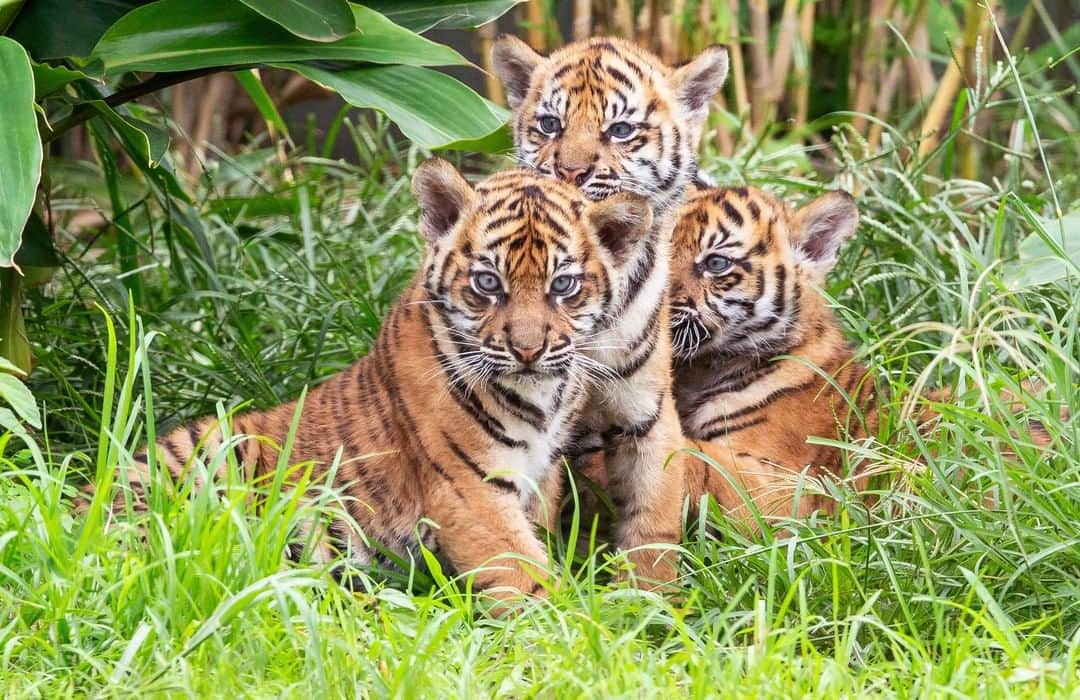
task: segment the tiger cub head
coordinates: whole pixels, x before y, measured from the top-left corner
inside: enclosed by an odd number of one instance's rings
[[[652,214],[645,199],[627,194],[591,203],[574,186],[522,169],[500,172],[472,187],[448,162],[433,158],[418,167],[411,184],[421,207],[420,229],[427,243],[421,274],[426,295],[439,319],[432,329],[448,348],[441,352],[452,363],[454,371],[480,383],[493,379],[534,381],[559,377],[590,362],[582,354],[606,309],[627,278],[625,252],[648,234],[652,224]]]
[[[590,199],[598,200],[623,191],[644,195],[658,213],[677,204],[697,172],[697,153],[710,99],[721,89],[729,69],[726,50],[712,47],[679,68],[668,67],[652,54],[623,39],[598,37],[569,44],[544,58],[516,37],[502,36],[494,43],[493,58],[495,70],[505,85],[508,103],[513,111],[512,130],[519,164],[578,186]]]
[[[805,337],[811,318],[821,318],[819,311],[825,310],[822,298],[811,288],[823,286],[826,275],[836,263],[841,244],[855,232],[859,215],[852,196],[843,192],[829,192],[795,212],[764,191],[747,187],[717,188],[698,189],[680,209],[673,240],[673,249],[670,321],[676,358],[683,363],[699,358],[748,357],[767,358],[791,350]]]

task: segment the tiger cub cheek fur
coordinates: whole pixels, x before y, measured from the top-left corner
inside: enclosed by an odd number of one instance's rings
[[[506,87],[508,101],[513,111],[513,134],[520,164],[579,186],[590,199],[600,199],[620,191],[632,191],[647,197],[658,211],[677,202],[689,181],[696,175],[696,155],[710,98],[720,89],[727,75],[727,52],[713,47],[677,70],[664,65],[658,58],[626,41],[614,38],[596,38],[571,44],[544,58],[515,37],[503,36],[492,49],[495,68]]]
[[[680,211],[674,235],[671,294],[671,326],[676,357],[685,362],[707,354],[768,356],[800,342],[805,330],[800,323],[807,288],[821,285],[836,261],[841,243],[854,233],[859,216],[851,196],[841,192],[825,194],[796,212],[761,190],[737,187],[703,189],[693,194]]]

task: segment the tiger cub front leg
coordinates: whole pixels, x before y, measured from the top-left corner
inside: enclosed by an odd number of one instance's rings
[[[678,417],[670,392],[665,389],[651,397],[651,409],[648,403],[638,404],[639,410],[625,416],[627,421],[623,426],[610,429],[605,436],[605,460],[611,498],[618,511],[616,542],[634,565],[634,576],[648,583],[669,583],[676,577],[677,553],[671,548],[648,547],[648,545],[677,545],[681,534],[681,514],[684,491],[684,470],[683,455],[678,452],[682,446],[682,435]]]
[[[543,582],[549,578],[546,549],[539,540],[516,492],[502,492],[489,482],[471,486],[443,480],[440,484],[430,486],[426,495],[425,514],[437,524],[436,537],[440,550],[444,552],[456,571],[462,573],[477,570],[474,588],[502,601],[524,594],[539,596],[546,594]]]

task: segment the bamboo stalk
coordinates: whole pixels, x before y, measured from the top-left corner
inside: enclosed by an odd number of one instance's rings
[[[227,104],[234,82],[231,75],[225,74],[216,74],[208,78],[209,83],[199,105],[192,136],[192,142],[196,157],[189,164],[189,172],[193,174],[197,172],[200,167],[206,151],[206,144],[212,136],[215,116],[217,116],[221,105]]]
[[[698,15],[697,20],[701,30],[700,32],[686,32],[689,38],[699,37],[703,40],[693,44],[689,47],[692,54],[696,54],[714,42],[713,29],[713,21],[712,4],[707,0],[700,0],[698,7]]]
[[[760,133],[767,122],[769,80],[770,69],[769,62],[769,24],[767,0],[748,0],[751,37],[751,54],[753,73],[753,90],[750,95],[751,109],[751,120],[755,132]]]
[[[744,118],[750,113],[751,107],[748,95],[745,64],[741,38],[738,22],[739,12],[739,0],[728,0],[728,7],[727,42],[729,46],[731,79],[735,92],[737,113],[740,119]]]
[[[911,29],[908,33],[910,47],[914,55],[905,55],[905,63],[907,67],[909,92],[912,102],[919,103],[926,99],[934,92],[935,80],[930,59],[931,49],[926,18],[928,10],[927,0],[920,0],[916,6],[912,21]]]
[[[634,18],[631,0],[616,0],[615,2],[613,22],[619,36],[632,40],[635,36],[634,29]]]
[[[497,31],[496,22],[489,22],[477,28],[478,43],[484,73],[485,89],[488,99],[505,106],[505,96],[502,85],[495,72],[492,55],[492,47]]]
[[[982,39],[988,16],[979,3],[971,2],[966,6],[964,37],[964,78],[971,93],[970,107],[979,99],[980,82],[985,76],[979,54],[981,48],[985,53],[985,45]],[[957,135],[957,158],[960,176],[965,179],[975,179],[976,175],[979,146],[977,139],[967,133],[962,132]],[[975,130],[977,125],[971,122],[969,129]]]
[[[657,54],[655,31],[658,18],[659,0],[643,0],[634,19],[635,23],[635,30],[634,39],[637,44],[648,49]]]
[[[572,26],[572,35],[574,40],[578,41],[586,39],[592,34],[592,4],[591,0],[574,0],[574,12]]]
[[[796,66],[795,128],[803,127],[808,122],[810,79],[810,60],[812,55],[815,3],[811,0],[807,0],[800,11],[799,22],[799,37],[805,53],[804,64]]]
[[[852,128],[861,134],[866,127],[867,120],[865,115],[869,113],[873,104],[874,95],[878,88],[881,69],[881,59],[884,55],[884,45],[886,41],[886,19],[888,15],[888,0],[870,0],[866,34],[861,57],[858,65],[855,95],[851,109],[856,113],[852,120]]]
[[[546,44],[544,28],[545,22],[544,3],[540,0],[531,0],[524,4],[525,41],[534,49],[542,53],[546,51]]]
[[[921,140],[918,151],[918,155],[921,159],[931,152],[937,145],[939,141],[939,129],[947,116],[954,102],[955,96],[962,84],[964,72],[963,64],[964,54],[960,46],[954,52],[953,60],[949,64],[939,84],[924,118],[919,133]]]
[[[898,56],[891,63],[881,87],[875,107],[875,115],[878,120],[871,124],[868,139],[868,151],[872,154],[877,151],[880,144],[884,128],[882,122],[886,121],[890,113],[893,100],[898,88],[903,73],[904,61]]]
[[[791,64],[796,37],[799,30],[798,14],[799,10],[799,0],[785,0],[777,32],[777,39],[772,61],[769,83],[770,89],[768,99],[775,104],[783,97]]]
[[[735,151],[735,145],[730,131],[724,123],[718,123],[715,127],[715,133],[714,140],[717,148],[720,153],[726,156],[732,156]],[[717,108],[721,113],[726,110],[726,101],[723,94],[721,93],[714,98]]]
[[[1016,55],[1020,53],[1025,47],[1032,28],[1035,15],[1035,5],[1029,3],[1024,10],[1013,33],[1009,48],[1011,54]]]
[[[659,46],[657,52],[663,62],[668,65],[673,65],[677,63],[678,59],[678,51],[677,36],[674,26],[674,22],[671,14],[666,14],[661,17],[659,22],[658,41]]]

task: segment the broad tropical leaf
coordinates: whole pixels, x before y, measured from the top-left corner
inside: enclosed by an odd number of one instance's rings
[[[346,0],[239,0],[244,4],[294,34],[313,41],[335,41],[355,31],[356,27],[354,16]]]
[[[382,111],[401,128],[402,132],[415,143],[427,148],[457,148],[465,142],[481,144],[507,121],[508,113],[492,104],[452,77],[429,69],[409,66],[368,66],[337,71],[299,64],[281,64],[277,66],[295,71],[324,86],[337,92],[352,105]]]
[[[76,2],[69,0],[30,0],[22,8],[7,34],[23,45],[35,60],[55,59],[87,56],[99,39],[110,26],[135,7],[146,4],[148,0],[80,0]]]
[[[442,29],[461,28],[474,28],[496,19],[523,0],[480,0],[475,2],[416,0],[370,0],[364,4],[380,12],[397,24],[417,32],[423,32],[437,27]]]
[[[217,0],[161,0],[130,12],[109,29],[95,48],[91,57],[102,60],[107,72],[142,71],[177,71],[226,66],[244,66],[257,63],[310,60],[344,60],[385,64],[430,65],[468,65],[467,61],[457,52],[396,25],[375,11],[358,5],[351,5],[358,31],[335,42],[314,42],[295,36],[242,4]]]
[[[20,244],[23,229],[33,206],[41,173],[42,149],[38,131],[34,100],[34,83],[31,63],[24,49],[12,39],[0,36],[0,83],[5,93],[0,101],[0,267],[10,267]]]

